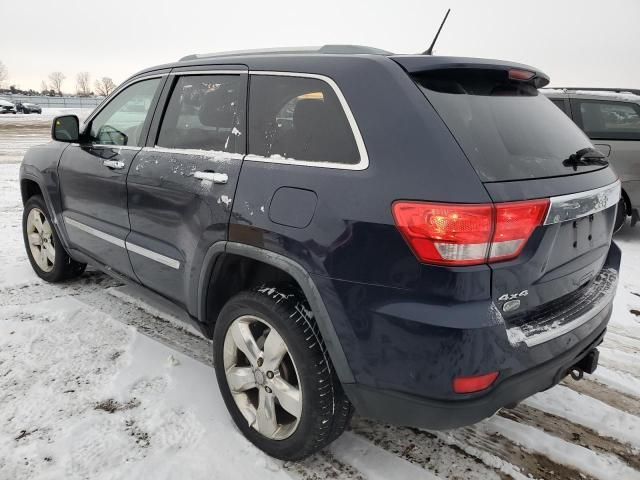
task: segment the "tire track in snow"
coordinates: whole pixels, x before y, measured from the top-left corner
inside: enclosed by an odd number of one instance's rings
[[[85,294],[96,291],[103,291],[108,288],[121,285],[121,283],[98,271],[94,270],[89,270],[80,277],[71,281],[57,284],[50,284],[43,281],[36,277],[34,280],[22,285],[0,288],[0,305],[28,305],[56,298],[65,297],[72,297]]]
[[[613,390],[611,386],[601,383],[597,380],[584,379],[577,381],[570,379],[565,380],[563,384],[573,390],[584,395],[589,396],[620,410],[636,416],[640,417],[640,399],[626,393],[617,390]]]
[[[468,454],[477,458],[486,465],[500,470],[513,479],[520,480],[531,478],[536,478],[546,480],[571,479],[591,479],[595,478],[584,474],[578,470],[559,461],[552,460],[548,455],[523,447],[496,431],[488,424],[493,418],[472,426],[453,430],[432,433],[449,445],[455,445]]]
[[[548,461],[553,462],[570,470],[574,469],[576,473],[566,478],[577,478],[585,476],[604,479],[617,478],[628,480],[640,480],[640,472],[630,467],[615,456],[608,454],[600,454],[578,445],[569,442],[531,426],[523,424],[498,416],[494,416],[487,421],[478,424],[477,428],[485,429],[489,433],[497,434]]]
[[[467,453],[455,445],[449,445],[435,435],[429,432],[407,427],[399,427],[380,424],[372,420],[357,416],[352,419],[351,428],[354,433],[365,438],[377,446],[406,460],[445,478],[463,478],[467,480],[476,480],[506,479],[511,477],[498,469],[484,464],[480,459]],[[463,477],[459,477],[462,473]]]
[[[611,438],[602,436],[592,429],[572,422],[559,416],[548,413],[520,403],[515,409],[508,410],[504,409],[498,413],[501,417],[537,428],[566,441],[604,454],[611,453],[615,455],[632,468],[640,471],[640,458],[630,447]]]
[[[640,418],[614,408],[591,397],[583,395],[563,386],[557,386],[552,389],[537,394],[525,400],[524,404],[537,409],[560,417],[593,430],[604,436],[610,437],[635,449],[640,451]]]
[[[344,463],[338,460],[328,451],[325,450],[300,462],[285,462],[284,469],[303,480],[323,480],[328,478],[332,479],[355,480],[366,480],[359,471],[352,466]]]

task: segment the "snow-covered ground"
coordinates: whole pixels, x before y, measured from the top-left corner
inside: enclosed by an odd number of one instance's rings
[[[52,121],[55,116],[73,114],[78,115],[81,121],[91,113],[92,109],[50,108],[44,108],[42,114],[6,114],[0,115],[0,164],[19,162],[28,148],[44,141],[50,134],[51,125]]]
[[[318,479],[523,479],[527,478],[566,479],[595,478],[622,480],[640,479],[640,227],[625,230],[615,238],[624,252],[620,285],[609,333],[601,349],[601,365],[595,375],[578,383],[571,380],[474,426],[445,432],[432,432],[384,425],[356,416],[349,431],[325,451],[301,463],[284,463],[268,458],[247,442],[233,426],[218,392],[211,360],[211,343],[180,326],[178,321],[162,313],[158,306],[139,300],[129,289],[97,271],[89,271],[78,280],[59,285],[45,284],[32,273],[24,251],[20,230],[22,209],[17,178],[19,165],[3,158],[8,141],[0,121],[0,174],[0,237],[4,242],[0,254],[0,480],[37,479]],[[38,141],[46,141],[46,134],[41,133]]]

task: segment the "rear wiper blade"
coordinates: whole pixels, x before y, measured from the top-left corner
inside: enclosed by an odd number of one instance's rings
[[[563,160],[563,166],[573,166],[576,171],[578,166],[597,165],[607,166],[609,163],[605,158],[605,156],[599,151],[594,148],[587,147],[579,150],[569,156],[567,159]]]

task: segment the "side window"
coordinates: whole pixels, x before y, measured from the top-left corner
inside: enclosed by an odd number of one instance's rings
[[[121,92],[102,109],[92,121],[89,134],[90,143],[108,145],[135,146],[142,146],[141,134],[151,106],[161,80],[160,78],[156,78],[137,82],[126,88]]]
[[[633,103],[621,102],[586,100],[577,99],[578,111],[580,115],[581,126],[587,135],[593,139],[621,139],[640,140],[640,106]]]
[[[292,160],[349,164],[358,164],[360,159],[356,142],[350,125],[341,104],[331,86],[319,79],[298,77],[262,75],[252,75],[251,80],[249,107],[249,153],[270,158],[284,158]]]
[[[175,84],[162,121],[156,145],[167,148],[210,150],[244,154],[244,127],[245,117],[244,112],[246,84],[241,75],[193,75],[179,77]]]
[[[567,110],[567,106],[564,99],[560,98],[554,98],[550,99],[552,103],[558,107],[561,110],[568,116],[570,116],[568,111]]]

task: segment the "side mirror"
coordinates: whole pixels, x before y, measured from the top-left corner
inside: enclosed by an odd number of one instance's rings
[[[79,118],[75,115],[65,115],[63,116],[59,116],[54,118],[52,126],[52,132],[51,132],[53,140],[70,143],[79,141]]]

